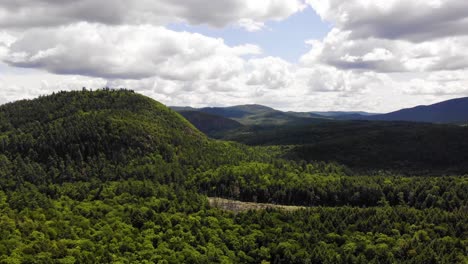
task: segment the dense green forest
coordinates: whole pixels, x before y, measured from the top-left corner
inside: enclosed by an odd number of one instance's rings
[[[25,100],[0,106],[0,263],[466,263],[468,259],[468,177],[462,173],[450,174],[450,164],[440,164],[441,169],[446,166],[446,176],[425,176],[397,174],[377,170],[364,174],[338,162],[328,162],[305,158],[284,159],[299,147],[281,146],[251,147],[238,143],[209,139],[179,114],[157,102],[128,90],[102,90],[95,91],[62,92],[32,100]],[[275,209],[240,212],[223,211],[209,206],[207,196],[215,196],[245,201],[308,206],[295,212]],[[460,136],[458,146],[464,146],[466,139]]]
[[[455,125],[445,125],[426,123],[371,121],[330,121],[309,125],[277,126],[251,126],[216,134],[218,138],[235,141],[254,146],[261,146],[282,145],[291,147],[283,156],[288,159],[313,161],[338,162],[359,171],[366,171],[387,170],[401,174],[420,174],[441,175],[453,173],[462,174],[468,171],[468,127]]]

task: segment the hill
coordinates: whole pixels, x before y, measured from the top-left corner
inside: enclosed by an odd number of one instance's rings
[[[191,123],[198,129],[207,135],[215,138],[217,134],[222,133],[229,130],[241,128],[243,125],[236,121],[231,119],[220,116],[199,111],[180,111],[179,113]]]
[[[353,116],[351,115],[360,116],[368,116],[379,115],[376,113],[372,113],[361,111],[321,111],[323,112],[317,111],[313,111],[315,112],[311,112],[311,113],[327,117],[334,117]]]
[[[389,169],[397,172],[423,174],[443,174],[452,172],[465,173],[468,169],[468,128],[454,125],[441,125],[426,123],[398,122],[368,121],[342,121],[338,122],[325,122],[313,125],[297,126],[255,127],[247,127],[235,133],[226,133],[223,138],[251,145],[280,145],[291,146],[286,157],[298,160],[336,162],[361,170],[374,170]]]
[[[181,113],[187,111],[196,111],[231,119],[240,123],[246,126],[264,126],[287,125],[311,124],[324,121],[329,118],[311,113],[284,112],[265,106],[253,104],[254,105],[243,105],[227,107],[209,107],[203,108],[179,107],[170,107],[174,110]],[[218,127],[222,130],[226,130],[226,128]]]
[[[222,116],[228,118],[234,118],[241,119],[247,116],[254,115],[262,114],[277,111],[272,108],[260,105],[253,104],[251,105],[243,105],[228,107],[209,107],[198,109],[199,111],[203,112],[217,115]]]
[[[62,92],[32,100],[25,100],[0,106],[0,158],[4,163],[17,162],[26,166],[22,175],[14,175],[23,181],[30,181],[36,183],[40,181],[52,181],[56,182],[98,179],[110,180],[133,177],[140,178],[145,170],[151,170],[155,179],[166,180],[184,177],[182,169],[194,166],[213,166],[238,159],[246,159],[249,155],[243,147],[212,141],[179,114],[156,101],[127,90],[100,90],[98,91]],[[10,179],[9,184],[18,184],[17,179]],[[50,169],[62,167],[57,172]]]
[[[429,122],[434,123],[468,123],[468,97],[464,98],[454,99],[426,106],[419,106],[412,108],[404,109],[386,114],[372,116],[363,118],[364,119],[372,120],[395,121]]]

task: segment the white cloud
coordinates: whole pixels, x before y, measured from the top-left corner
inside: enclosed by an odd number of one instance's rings
[[[456,0],[410,1],[393,0],[383,1],[348,0],[306,0],[323,19],[333,24],[334,28],[322,41],[308,41],[312,49],[300,59],[303,67],[316,67],[316,65],[326,65],[341,72],[350,72],[355,75],[348,78],[349,82],[363,80],[362,84],[376,82],[380,77],[385,79],[381,84],[396,92],[395,96],[402,98],[409,96],[418,96],[423,100],[435,100],[430,96],[439,96],[439,100],[447,99],[447,96],[468,96],[467,82],[465,77],[459,76],[467,73],[468,65],[468,56],[466,52],[468,46],[468,2]],[[333,90],[347,85],[340,85],[345,78],[333,78],[334,82],[328,82],[323,90]],[[369,75],[368,80],[362,79],[363,72]],[[316,79],[327,75],[321,72]],[[378,94],[372,94],[372,98],[377,98]],[[456,72],[458,78],[451,78]]]
[[[247,66],[248,68],[247,85],[254,86],[261,86],[266,87],[273,90],[286,88],[289,86],[293,85],[294,79],[293,66],[289,63],[281,59],[273,57],[266,57],[266,58],[250,60]]]
[[[407,82],[401,84],[404,92],[411,95],[429,95],[442,96],[446,95],[461,96],[468,96],[468,70],[460,70],[458,71],[443,71],[435,72],[425,76],[425,78],[414,78]]]
[[[468,36],[462,36],[446,38],[440,38],[417,43],[410,42],[406,40],[393,40],[371,37],[363,39],[356,39],[352,38],[352,31],[343,31],[335,28],[321,41],[308,41],[307,43],[311,45],[311,50],[301,57],[301,63],[307,65],[324,64],[343,69],[349,69],[382,72],[427,72],[445,70],[453,70],[464,69],[468,67],[468,55],[465,53],[468,48]]]
[[[324,92],[328,92],[341,93],[341,95],[348,95],[352,94],[355,95],[362,94],[382,84],[382,75],[372,72],[359,72],[359,73],[349,70],[340,70],[336,68],[328,66],[316,66],[299,68],[296,77],[301,82],[301,86],[305,87],[309,93]]]
[[[63,90],[77,90],[82,89],[82,87],[94,88],[95,89],[107,86],[107,80],[82,76],[58,75],[50,74],[35,70],[32,71],[20,72],[13,68],[10,68],[0,62],[0,103],[4,103],[22,99],[31,99],[42,95],[46,95]]]
[[[386,40],[372,38],[355,40],[350,38],[351,31],[344,32],[335,28],[321,41],[307,41],[311,46],[311,50],[301,57],[301,63],[305,65],[314,65],[318,63],[328,65],[342,69],[355,69],[372,70],[384,72],[404,71],[405,69],[398,56],[401,51],[400,47],[394,43]]]
[[[260,26],[265,22],[271,20],[282,20],[302,10],[305,6],[301,0],[265,0],[261,1],[241,0],[225,0],[221,1],[203,0],[101,0],[64,0],[60,1],[42,0],[3,0],[0,4],[0,28],[21,28],[58,26],[85,21],[92,23],[100,23],[109,25],[136,24],[142,24],[165,25],[169,23],[182,22],[193,24],[205,24],[216,27],[223,27],[227,25],[240,23],[246,25],[247,20],[252,30],[252,25]]]
[[[125,87],[156,99],[167,105],[188,105],[196,107],[211,106],[223,106],[254,103],[263,104],[286,110],[306,111],[315,110],[361,110],[377,112],[391,111],[414,105],[430,103],[461,96],[468,95],[468,91],[459,88],[456,93],[442,94],[436,90],[417,90],[427,86],[416,84],[413,80],[413,86],[407,86],[413,78],[410,73],[405,73],[406,77],[402,77],[397,74],[358,73],[351,71],[345,71],[325,66],[308,68],[291,65],[285,79],[292,78],[292,82],[288,86],[275,89],[269,85],[247,85],[252,71],[261,72],[263,67],[255,68],[251,66],[259,63],[251,63],[247,60],[244,65],[251,65],[229,80],[169,80],[157,77],[152,77],[139,80],[109,80],[83,76],[50,74],[37,70],[29,70],[25,72],[9,67],[5,68],[0,63],[0,103],[26,98],[31,98],[62,90],[78,90],[84,87],[95,89],[107,86],[116,88]],[[433,83],[464,82],[467,88],[466,81],[467,72],[461,71],[450,76],[451,80],[446,78],[446,73],[442,72],[432,76],[429,80]],[[273,57],[272,62],[277,61],[279,65],[271,65],[277,67],[288,63]],[[421,75],[418,79],[426,79]]]
[[[372,51],[366,54],[362,57],[362,60],[366,62],[373,61],[386,61],[394,59],[395,57],[393,53],[387,49],[383,48],[374,48]]]
[[[5,33],[7,32],[1,32],[0,30],[0,62],[8,53],[9,49],[11,45],[16,39],[12,35]]]
[[[0,60],[7,60],[9,67],[0,63],[0,103],[21,98],[29,98],[59,90],[104,87],[126,87],[152,97],[168,105],[188,105],[197,106],[260,103],[288,110],[351,110],[388,111],[407,106],[468,95],[468,56],[466,52],[468,48],[468,4],[458,0],[403,1],[399,0],[377,1],[353,0],[306,0],[321,17],[334,27],[324,39],[306,42],[311,45],[310,51],[303,55],[299,63],[293,63],[263,54],[260,47],[250,44],[229,47],[223,40],[194,33],[173,31],[166,28],[169,23],[205,24],[214,27],[235,26],[253,32],[264,29],[268,21],[284,19],[304,9],[303,0],[268,0],[264,1],[236,0],[213,1],[203,0],[188,1],[184,0],[2,0],[0,7]]]
[[[141,26],[116,26],[112,27],[96,24],[81,23],[52,29],[35,29],[24,32],[22,36],[10,46],[8,55],[5,60],[12,66],[29,68],[41,68],[53,73],[79,75],[108,78],[125,79],[139,79],[157,76],[177,80],[220,79],[228,79],[242,69],[243,63],[242,56],[260,54],[260,48],[254,45],[246,45],[231,47],[226,45],[222,39],[216,39],[193,33],[172,31],[161,27],[147,25]]]
[[[333,46],[326,42],[335,39],[335,53],[341,37],[332,34],[322,42],[312,42],[315,46],[303,59],[300,64],[293,64],[276,57],[250,57],[259,55],[261,51],[258,46],[248,45],[230,47],[220,39],[215,39],[192,33],[171,31],[162,27],[152,26],[109,26],[85,23],[82,23],[53,29],[37,29],[25,31],[20,38],[11,44],[8,58],[12,61],[12,65],[35,68],[49,71],[51,73],[35,73],[34,77],[10,74],[5,82],[24,84],[14,88],[3,85],[2,90],[10,91],[0,96],[2,102],[20,98],[37,96],[59,90],[81,89],[81,87],[96,88],[105,86],[130,88],[170,105],[190,105],[194,106],[242,104],[247,103],[260,103],[291,110],[299,110],[354,109],[376,111],[387,105],[388,98],[375,99],[381,94],[393,89],[392,97],[395,101],[390,104],[391,110],[399,106],[403,107],[405,101],[399,99],[402,95],[410,96],[409,88],[385,74],[366,69],[341,68],[327,65],[319,60],[325,54],[323,45]],[[356,53],[362,61],[391,61],[400,54],[386,46],[382,48],[363,49],[362,53]],[[424,53],[432,54],[430,48],[419,48],[412,52],[419,56]],[[366,96],[372,96],[374,100],[365,100]],[[412,86],[413,93],[419,92]],[[428,94],[432,91],[420,91]],[[66,73],[70,75],[58,75]]]
[[[397,0],[376,1],[360,0],[306,0],[324,20],[328,21],[334,24],[336,28],[345,31],[352,31],[352,39],[364,39],[370,37],[386,39],[407,40],[414,42],[420,42],[445,37],[450,37],[462,35],[468,35],[468,2],[457,0],[433,0],[429,1],[425,0],[413,0],[409,1]]]
[[[323,40],[313,40],[306,42],[311,45],[310,51],[302,56],[300,61],[302,66],[312,68],[310,75],[315,87],[325,84],[323,90],[337,91],[337,87],[361,87],[353,97],[357,99],[360,91],[374,102],[381,100],[382,105],[394,104],[394,110],[401,105],[414,105],[426,102],[434,102],[456,97],[468,95],[467,81],[468,57],[466,53],[468,46],[468,2],[454,0],[438,1],[424,1],[420,0],[410,1],[393,0],[385,1],[343,0],[306,0],[323,19],[333,24],[333,28]],[[324,65],[328,70],[319,70],[318,65]],[[369,107],[369,101],[361,102]],[[326,83],[323,78],[331,80]],[[350,84],[344,85],[346,79]]]
[[[8,47],[16,40],[15,37],[5,32],[0,32],[0,45],[3,45]]]
[[[244,19],[240,19],[237,24],[239,27],[243,28],[248,31],[251,32],[262,30],[265,26],[265,23],[263,22],[258,22],[251,19],[243,18]]]

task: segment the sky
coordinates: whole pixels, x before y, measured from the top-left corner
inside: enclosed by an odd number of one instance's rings
[[[387,112],[423,104],[429,104],[453,98],[468,96],[468,0],[388,0],[384,1],[350,0],[140,0],[2,0],[0,4],[0,103],[32,98],[62,90],[95,89],[104,87],[132,89],[168,105],[197,107],[248,104],[262,104],[282,110],[301,111],[325,111],[329,110]]]

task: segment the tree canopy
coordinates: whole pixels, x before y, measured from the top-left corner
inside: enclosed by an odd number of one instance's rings
[[[158,102],[130,91],[105,89],[96,91],[62,92],[32,100],[25,100],[0,106],[0,263],[463,263],[467,261],[468,235],[468,179],[465,175],[437,176],[398,175],[386,172],[361,173],[336,162],[281,159],[292,148],[283,146],[251,147],[237,143],[209,139],[181,116]],[[291,211],[273,209],[232,212],[209,206],[207,195],[244,201],[291,205],[299,205],[301,209]]]

